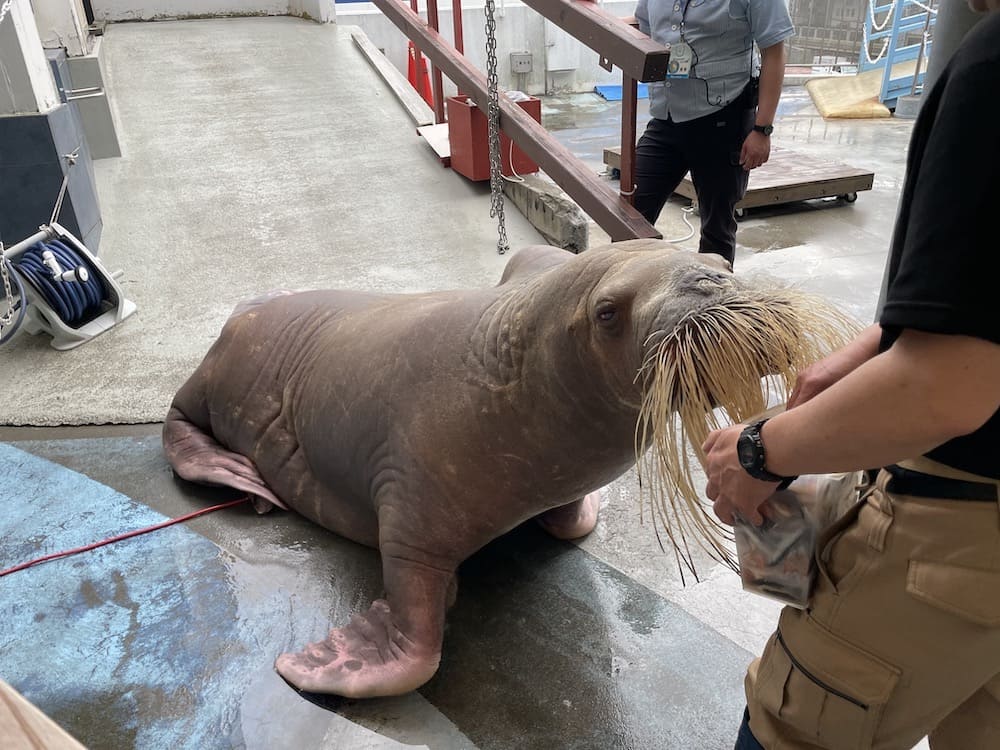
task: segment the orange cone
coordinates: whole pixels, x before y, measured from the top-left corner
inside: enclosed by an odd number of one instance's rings
[[[408,69],[408,79],[410,83],[418,92],[430,106],[434,107],[433,95],[427,65],[422,54],[416,48],[411,40],[408,45],[409,50]]]

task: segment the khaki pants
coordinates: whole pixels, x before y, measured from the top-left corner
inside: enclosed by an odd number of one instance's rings
[[[746,687],[753,734],[767,750],[813,749],[846,750],[908,750],[929,734],[932,750],[990,750],[1000,747],[1000,508],[996,502],[931,499],[893,495],[885,490],[889,475],[883,470],[865,498],[823,534],[818,551],[819,575],[809,610],[785,608],[763,654],[748,670]],[[902,463],[906,468],[952,478],[993,482],[921,459]]]

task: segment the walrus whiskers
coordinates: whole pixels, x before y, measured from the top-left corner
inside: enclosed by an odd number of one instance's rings
[[[688,542],[691,536],[714,559],[736,570],[731,529],[720,523],[692,479],[692,456],[703,464],[702,445],[709,432],[725,424],[741,422],[767,409],[769,393],[789,397],[798,371],[848,342],[859,330],[857,323],[818,297],[791,288],[767,291],[734,293],[718,303],[686,314],[670,331],[655,331],[647,337],[645,359],[636,379],[642,381],[643,397],[635,434],[635,448],[640,484],[641,515],[648,503],[655,529],[658,519],[679,560],[697,577]]]

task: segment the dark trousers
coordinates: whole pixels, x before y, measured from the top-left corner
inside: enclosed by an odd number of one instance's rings
[[[750,730],[749,723],[750,718],[748,709],[745,709],[743,719],[739,730],[737,739],[734,750],[765,750],[759,742]]]
[[[743,95],[716,113],[687,122],[676,123],[671,120],[651,119],[636,148],[634,207],[651,223],[655,223],[666,201],[689,170],[696,193],[701,221],[699,252],[720,254],[732,263],[734,258],[736,225],[734,213],[735,204],[745,195],[749,173],[739,165],[742,144],[753,127],[755,112]]]

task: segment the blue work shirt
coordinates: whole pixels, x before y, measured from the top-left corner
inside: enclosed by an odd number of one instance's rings
[[[760,61],[753,42],[762,50],[790,38],[794,30],[785,0],[638,0],[635,14],[640,30],[661,44],[687,43],[692,48],[692,66],[688,78],[672,78],[648,83],[650,115],[655,118],[684,122],[712,114],[731,102],[744,90],[752,75],[759,74]]]

